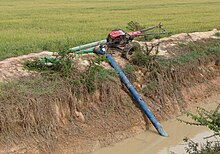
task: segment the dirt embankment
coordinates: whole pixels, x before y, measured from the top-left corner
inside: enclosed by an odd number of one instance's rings
[[[0,61],[0,82],[6,81],[6,80],[10,79],[14,79],[30,75],[31,73],[24,69],[23,64],[25,61],[31,59],[44,56],[50,56],[54,54],[52,52],[44,51],[43,52],[37,53],[32,53],[28,55],[24,55],[22,56],[9,58],[2,61]]]
[[[4,116],[0,117],[0,121],[2,125],[2,132],[4,127],[11,132],[11,138],[7,136],[7,131],[4,137],[7,138],[7,142],[2,144],[1,153],[44,153],[49,151],[52,153],[89,153],[101,147],[121,140],[148,129],[150,125],[149,121],[136,103],[134,102],[129,93],[119,79],[115,78],[110,81],[105,81],[99,85],[96,91],[91,94],[81,91],[81,97],[76,97],[77,93],[73,91],[69,85],[58,85],[58,89],[54,88],[55,94],[49,94],[40,92],[35,96],[29,92],[21,91],[25,94],[22,97],[15,87],[10,89],[10,92],[14,93],[13,97],[11,96],[4,97],[4,104],[0,104]],[[220,94],[220,55],[201,58],[189,63],[172,68],[170,72],[162,71],[160,67],[156,67],[156,71],[149,71],[145,69],[139,69],[135,71],[136,77],[134,82],[135,88],[139,91],[151,110],[159,120],[166,120],[174,117],[180,114],[190,106],[195,106],[205,98]],[[185,51],[180,51],[179,44],[211,38],[220,39],[213,35],[218,31],[214,30],[210,32],[184,34],[180,34],[159,40],[154,40],[153,43],[160,41],[159,54],[171,57]],[[12,78],[25,76],[30,73],[22,69],[21,63],[28,58],[51,54],[51,52],[43,52],[35,55],[6,59],[0,63],[0,81],[4,81]],[[117,62],[123,67],[129,63],[120,57],[114,55]],[[85,66],[89,65],[88,60],[81,58],[80,63]],[[48,91],[45,85],[50,84],[39,82],[38,86],[45,86],[45,91]],[[102,63],[104,67],[109,68],[108,64]],[[59,86],[66,87],[59,90]],[[146,96],[152,101],[147,101]],[[16,111],[11,117],[10,114]],[[22,138],[21,134],[25,137]]]
[[[219,30],[214,29],[214,30],[207,32],[184,33],[174,35],[168,38],[156,39],[150,42],[141,42],[144,45],[146,43],[150,46],[152,44],[156,44],[160,43],[159,48],[159,55],[161,55],[172,56],[175,52],[175,50],[179,50],[177,45],[180,44],[185,44],[189,42],[196,41],[204,39],[212,38],[215,39],[220,39],[220,37],[215,36],[215,33],[220,32]],[[17,78],[30,75],[31,73],[24,69],[22,64],[27,60],[40,57],[53,55],[53,52],[45,51],[38,53],[32,53],[28,55],[26,55],[15,57],[9,58],[2,61],[0,61],[0,82],[10,79]],[[115,56],[115,58],[117,62],[122,67],[126,66],[129,62],[122,58],[117,53],[116,51]],[[89,62],[87,60],[83,60],[79,62],[84,66],[88,66]],[[111,68],[109,64],[104,63],[103,66],[107,68]],[[94,57],[94,55],[89,53],[87,57]]]

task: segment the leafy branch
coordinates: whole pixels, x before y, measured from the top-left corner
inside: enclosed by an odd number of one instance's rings
[[[219,110],[220,108],[220,104],[218,104],[218,105],[214,111],[207,111],[206,109],[198,107],[197,108],[198,115],[192,114],[194,113],[187,112],[187,116],[191,117],[195,122],[190,122],[180,119],[178,119],[179,121],[190,125],[205,126],[211,130],[214,131],[215,134],[220,135],[220,114]]]

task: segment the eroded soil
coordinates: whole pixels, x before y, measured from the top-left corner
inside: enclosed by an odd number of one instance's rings
[[[162,137],[155,133],[153,128],[150,128],[151,131],[146,131],[135,136],[120,142],[93,152],[92,154],[104,154],[102,153],[109,154],[144,154],[148,153],[157,154],[169,154],[173,152],[180,154],[186,153],[184,147],[186,147],[186,143],[183,143],[183,138],[187,137],[198,143],[204,142],[207,140],[203,140],[204,135],[205,136],[210,136],[214,133],[208,130],[208,128],[199,126],[195,126],[187,125],[183,123],[181,123],[175,118],[162,123],[162,124],[169,135],[170,136],[166,138]],[[214,110],[216,107],[220,102],[220,95],[212,97],[211,97],[207,99],[204,99],[204,101],[197,105],[208,110]],[[189,121],[191,121],[191,119],[185,115],[183,115],[178,117],[178,118],[183,119]],[[187,109],[191,112],[196,113],[194,106],[193,109]],[[212,138],[208,140],[213,140],[213,138]],[[220,139],[219,136],[218,139]]]
[[[86,102],[82,100],[77,100],[71,95],[61,94],[60,98],[55,99],[46,97],[48,106],[44,105],[43,107],[51,107],[52,109],[51,113],[56,115],[53,120],[61,127],[66,130],[58,139],[55,147],[53,148],[52,153],[75,153],[79,154],[90,153],[100,148],[127,138],[142,132],[151,130],[156,133],[152,128],[149,121],[141,111],[137,104],[133,102],[125,87],[121,84],[119,79],[117,79],[115,84],[109,83],[102,85],[101,89],[87,98]],[[182,111],[195,107],[206,99],[214,96],[218,97],[220,93],[220,66],[216,65],[215,61],[209,61],[209,65],[201,66],[204,70],[208,69],[212,70],[213,77],[208,78],[208,82],[203,82],[187,88],[182,88],[179,94],[181,94],[181,99],[177,95],[174,99],[168,96],[164,96],[166,104],[161,104],[156,101],[154,103],[146,101],[151,110],[159,120],[165,120],[173,118],[181,114]],[[37,73],[24,70],[22,65],[28,58],[28,60],[42,56],[52,55],[52,52],[42,52],[33,54],[6,59],[0,62],[0,82],[31,75]],[[218,31],[214,30],[209,32],[200,32],[187,34],[185,33],[176,35],[158,40],[154,40],[150,43],[156,43],[160,42],[159,55],[172,56],[173,52],[172,51],[178,50],[177,45],[181,43],[185,43],[210,38],[218,39],[220,38],[213,35]],[[3,145],[0,151],[2,153],[43,153],[39,146],[23,146],[26,144],[14,143],[9,146]],[[83,56],[79,56],[79,63],[83,69],[89,65],[88,58],[93,58],[95,54],[91,54]],[[121,67],[127,66],[128,61],[120,57],[117,53],[112,54]],[[138,79],[139,83],[134,84],[136,89],[139,91],[144,84]],[[112,69],[109,64],[103,62],[101,65],[108,69]],[[76,119],[72,124],[69,119],[72,115]],[[72,102],[78,105],[77,107],[70,106]],[[31,98],[30,103],[39,98]],[[140,71],[140,76],[145,76]],[[185,102],[180,102],[182,98]],[[62,98],[64,97],[68,98],[68,100]]]

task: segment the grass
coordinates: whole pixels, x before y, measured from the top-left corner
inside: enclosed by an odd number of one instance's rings
[[[153,60],[154,61],[159,64],[160,64],[161,67],[165,67],[169,68],[171,66],[180,65],[192,62],[204,57],[211,56],[219,56],[220,54],[220,44],[219,40],[209,39],[206,40],[204,40],[196,42],[191,42],[186,45],[184,44],[180,44],[179,47],[181,51],[185,51],[181,53],[180,53],[175,56],[171,58],[165,58],[162,56],[149,55],[140,51],[135,52],[132,58],[132,60],[131,62],[135,65],[142,67],[147,67],[148,69],[151,64]]]
[[[181,91],[182,88],[186,87],[188,88],[198,84],[212,79],[216,77],[218,71],[213,71],[214,66],[218,66],[218,61],[220,54],[220,44],[219,40],[209,39],[195,42],[192,42],[186,45],[181,44],[181,46],[174,52],[172,57],[155,56],[146,54],[142,52],[135,52],[132,56],[131,63],[137,67],[139,67],[145,75],[142,82],[146,84],[141,89],[142,94],[148,97],[150,96],[154,98],[158,102],[162,104],[166,104],[166,100],[165,96],[171,97],[172,101],[176,99],[183,110],[185,101],[184,100]],[[212,69],[209,64],[213,62],[215,64]]]
[[[182,32],[205,31],[220,27],[219,17],[220,19],[220,4],[219,0],[188,0],[184,1],[178,0],[150,0],[146,1],[138,0],[111,0],[113,1],[98,0],[94,1],[88,0],[80,1],[82,0],[0,0],[0,59],[25,54],[32,52],[37,52],[42,50],[59,51],[65,50],[74,46],[102,39],[106,37],[109,31],[117,27],[125,28],[127,23],[132,20],[150,26],[161,22],[166,26],[167,30],[176,33]]]
[[[116,75],[116,72],[111,70],[107,70],[101,66],[95,64],[100,63],[103,61],[107,61],[106,57],[102,56],[96,57],[95,60],[91,60],[90,62],[91,64],[89,68],[84,71],[80,70],[77,68],[78,66],[75,59],[76,57],[69,54],[64,54],[64,55],[51,58],[49,57],[38,58],[33,60],[29,60],[24,63],[24,67],[29,70],[36,71],[41,72],[39,73],[44,73],[44,75],[54,76],[58,76],[62,77],[75,87],[76,88],[74,89],[79,88],[75,86],[84,85],[89,93],[94,92],[96,91],[98,86],[97,85],[106,80],[116,81],[113,79]],[[50,63],[50,65],[45,65],[46,63]]]
[[[218,33],[215,33],[215,36],[220,36],[220,32],[216,32]]]
[[[158,66],[169,69],[172,67],[185,64],[194,62],[206,57],[210,57],[219,56],[220,54],[220,44],[219,40],[208,39],[206,42],[202,41],[194,42],[190,42],[190,43],[186,45],[182,44],[179,45],[181,51],[185,51],[183,52],[177,53],[174,57],[170,58],[165,58],[162,56],[149,55],[139,51],[135,52],[132,58],[132,64],[136,65],[140,67],[144,67],[150,70],[151,70]]]
[[[43,150],[50,150],[55,145],[60,134],[70,133],[76,131],[76,127],[70,122],[72,121],[76,122],[75,115],[75,107],[79,110],[80,105],[79,100],[83,102],[83,107],[89,108],[86,104],[91,104],[91,95],[96,91],[102,91],[101,97],[103,97],[101,101],[108,101],[108,103],[117,100],[117,98],[110,98],[109,95],[116,93],[119,97],[120,95],[115,88],[120,83],[116,76],[116,72],[111,70],[107,70],[100,66],[92,64],[91,67],[84,71],[78,69],[77,65],[73,65],[68,68],[68,73],[61,67],[65,67],[66,63],[60,63],[57,68],[51,70],[47,69],[41,69],[41,74],[33,77],[26,77],[5,83],[0,83],[0,112],[2,113],[2,117],[0,117],[0,123],[1,127],[0,132],[0,143],[3,144],[15,143],[19,142],[20,143],[24,142],[28,144],[37,144],[36,146],[44,152],[41,153],[49,153]],[[68,125],[71,129],[69,130],[62,126],[66,125],[61,122],[56,118],[60,114],[55,108],[57,107],[64,111]],[[107,106],[111,107],[111,104],[103,103]],[[27,138],[31,139],[27,142],[24,140]],[[32,64],[31,69],[36,68]],[[100,102],[98,98],[95,102]],[[86,113],[86,115],[91,115],[92,114]]]
[[[113,128],[116,126],[124,130],[119,124],[123,126],[127,124],[130,126],[135,123],[132,118],[126,119],[127,115],[134,117],[135,105],[132,103],[131,98],[122,91],[124,89],[115,71],[106,69],[93,63],[100,62],[100,58],[96,61],[91,61],[92,65],[83,71],[78,68],[77,61],[73,61],[67,72],[64,68],[69,62],[68,58],[66,62],[61,58],[62,63],[58,63],[58,67],[54,67],[50,70],[40,69],[41,74],[31,77],[27,77],[6,83],[0,83],[0,112],[1,110],[0,123],[1,127],[0,132],[0,143],[6,145],[11,145],[8,143],[18,143],[22,142],[26,143],[28,137],[28,142],[32,147],[32,143],[48,153],[46,150],[54,150],[58,141],[62,140],[61,136],[65,137],[66,135],[78,138],[82,133],[85,138],[93,138],[90,136],[95,131],[87,126],[95,126],[94,129],[109,130],[116,132]],[[216,55],[216,59],[219,59],[220,51],[220,45],[219,41],[210,41],[206,44],[202,43],[190,44],[181,48],[187,49],[186,54],[177,56],[172,58],[180,59],[174,68],[175,72],[167,72],[165,67],[153,64],[159,64],[157,57],[146,57],[147,55],[133,55],[138,57],[143,56],[140,63],[135,63],[126,66],[124,70],[129,79],[138,81],[134,73],[138,69],[144,72],[143,81],[147,84],[140,89],[142,95],[151,99],[158,106],[165,106],[166,102],[166,96],[173,100],[177,100],[179,102],[168,107],[174,110],[177,104],[183,110],[185,106],[181,93],[181,86],[187,84],[186,79],[191,81],[203,79],[203,83],[208,72],[203,72],[203,77],[200,76],[201,71],[199,67],[202,60],[200,56],[211,56]],[[107,126],[111,126],[111,129],[103,127],[103,122],[100,128],[96,119],[103,117],[102,121],[106,120],[107,116],[113,116],[117,114],[123,115],[123,119],[126,123],[116,120],[117,124],[112,126],[111,122]],[[78,122],[74,111],[82,111],[86,119],[86,123],[81,126]],[[161,114],[164,118],[170,116],[163,107]],[[187,59],[190,52],[194,54],[201,52],[198,56],[189,56],[193,59]],[[150,70],[142,68],[147,66],[141,64],[148,63],[152,69]],[[39,66],[29,62],[31,70]],[[178,64],[188,64],[188,67],[180,66],[178,70]],[[193,61],[199,57],[200,62],[193,64]]]
[[[166,60],[167,63],[168,61],[168,65],[175,65],[189,63],[193,61],[198,60],[200,58],[207,56],[219,56],[220,54],[220,42],[217,40],[207,40],[207,42],[204,42],[202,41],[194,43],[194,42],[189,43],[189,44],[182,47],[182,50],[187,51],[183,54],[181,54],[177,56],[171,60]],[[165,64],[163,60],[161,61],[163,65]]]

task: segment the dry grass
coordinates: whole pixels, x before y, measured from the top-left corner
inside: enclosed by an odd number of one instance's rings
[[[125,90],[115,72],[108,70],[96,65],[92,65],[84,72],[77,69],[77,65],[73,62],[69,72],[65,75],[58,71],[46,71],[33,78],[26,78],[10,82],[6,84],[1,84],[0,89],[0,143],[7,145],[23,143],[36,147],[44,152],[50,150],[54,150],[57,144],[61,138],[66,138],[69,136],[77,138],[97,138],[101,135],[111,134],[115,132],[124,130],[133,126],[139,125],[144,122],[144,117],[140,111],[137,104],[133,102],[130,95]],[[143,81],[146,87],[142,87],[142,94],[151,99],[153,103],[146,101],[158,119],[163,119],[168,117],[172,114],[168,111],[172,109],[176,112],[177,105],[182,111],[187,107],[180,91],[182,87],[189,87],[200,83],[204,83],[209,80],[214,78],[220,72],[214,72],[209,66],[210,62],[215,62],[219,60],[219,43],[211,42],[202,46],[198,43],[197,45],[185,47],[183,48],[188,48],[187,56],[179,54],[175,57],[167,62],[157,58],[147,59],[151,67],[144,67],[139,64],[135,67],[129,66],[125,70],[130,78],[134,78],[133,69],[140,68],[145,74]],[[192,49],[204,52],[200,53],[192,59],[188,59],[189,53],[195,54]],[[76,113],[82,112],[85,120],[84,122]],[[175,100],[173,104],[167,104],[168,100]]]
[[[116,104],[122,100],[122,95],[120,95],[120,81],[114,78],[116,73],[104,69],[99,66],[93,65],[85,72],[80,72],[75,65],[74,65],[68,75],[63,76],[61,72],[53,72],[55,71],[44,72],[40,75],[35,77],[28,77],[0,85],[0,110],[1,114],[0,119],[0,143],[8,145],[21,143],[36,147],[42,150],[42,152],[54,149],[58,139],[62,136],[76,132],[80,127],[74,124],[79,120],[76,112],[81,111],[84,113],[87,120],[92,122],[94,118],[100,116],[99,114],[107,116],[111,113],[121,109],[122,104]],[[98,105],[97,108],[99,111],[95,111],[92,102]],[[97,92],[99,93],[99,97],[95,97],[95,96]]]
[[[166,111],[165,107],[166,108],[171,108],[165,104],[171,100],[176,100],[172,107],[178,106],[183,112],[187,105],[183,98],[182,94],[181,89],[185,88],[189,88],[199,84],[200,83],[205,83],[209,84],[209,80],[213,79],[220,74],[216,70],[215,72],[215,68],[218,67],[218,62],[220,58],[220,44],[218,40],[202,40],[202,41],[190,43],[190,44],[180,47],[178,51],[174,51],[176,56],[168,59],[166,58],[143,54],[145,53],[138,52],[133,56],[132,63],[142,69],[142,71],[145,75],[142,80],[142,86],[141,91],[146,97],[150,97],[153,101],[158,103],[158,105]],[[166,115],[169,117],[165,111],[162,115]],[[178,105],[174,104],[178,102]],[[213,64],[210,66],[211,62]]]

